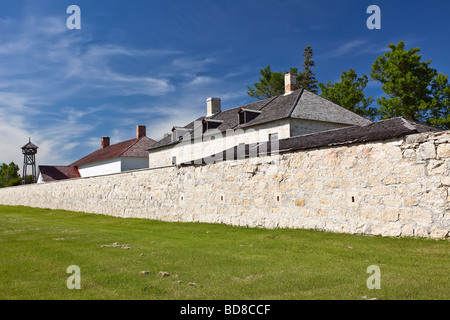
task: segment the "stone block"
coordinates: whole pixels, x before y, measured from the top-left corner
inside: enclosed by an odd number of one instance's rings
[[[429,209],[425,209],[420,207],[416,207],[413,212],[412,217],[413,221],[423,224],[428,224],[428,225],[432,223],[432,213]]]
[[[388,176],[383,179],[382,178],[382,182],[385,186],[386,185],[396,184],[397,182],[397,177],[393,176]]]
[[[441,177],[441,183],[445,186],[450,186],[450,176],[443,176],[445,177]]]
[[[427,171],[429,175],[444,175],[447,169],[444,161],[440,160],[430,160],[427,166]]]
[[[403,201],[405,205],[410,206],[417,206],[419,203],[418,199],[416,197],[412,196],[404,196]]]
[[[426,238],[428,238],[429,237],[427,229],[423,227],[417,227],[414,232],[415,237]]]
[[[416,157],[416,151],[413,149],[407,149],[403,151],[403,157],[407,159],[415,159]]]
[[[414,183],[416,180],[416,176],[407,174],[406,174],[399,176],[399,180],[401,184],[407,184]]]
[[[361,209],[359,216],[360,216],[360,219],[367,220],[373,220],[375,217],[374,211],[370,209]]]
[[[405,237],[413,237],[414,235],[414,229],[412,225],[411,224],[407,224],[406,226],[405,224],[401,230],[401,235]]]
[[[440,158],[450,158],[450,143],[444,143],[446,144],[441,144],[437,146],[437,156]]]
[[[382,221],[389,222],[395,222],[399,220],[399,210],[396,208],[387,208],[383,210],[380,217]]]
[[[432,226],[430,232],[430,237],[434,239],[446,239],[449,235],[449,231],[444,229],[438,228],[436,226]]]
[[[389,187],[376,187],[374,188],[373,189],[373,195],[376,196],[380,196],[389,195],[390,193],[390,191]]]
[[[328,211],[326,210],[321,209],[317,210],[315,215],[318,217],[324,217],[328,215]]]
[[[426,160],[427,159],[434,159],[436,156],[436,151],[435,146],[433,142],[426,142],[422,144],[421,144],[417,150],[417,155],[418,159]]]

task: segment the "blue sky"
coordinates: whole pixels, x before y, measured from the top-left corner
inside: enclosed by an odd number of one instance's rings
[[[389,44],[405,40],[406,48],[420,47],[423,60],[431,59],[431,66],[445,74],[449,74],[450,29],[449,24],[450,4],[447,0],[413,1],[384,1],[346,0],[342,1],[248,0],[185,0],[181,1],[115,0],[66,1],[62,0],[0,0],[0,163],[15,161],[21,168],[23,159],[20,148],[30,139],[39,146],[37,164],[66,165],[100,148],[101,136],[111,136],[111,144],[134,138],[136,124],[147,125],[147,136],[158,140],[175,125],[184,125],[205,113],[207,97],[221,97],[223,110],[255,101],[246,94],[247,87],[258,80],[260,69],[268,65],[275,71],[284,71],[301,66],[303,49],[309,44],[313,48],[315,65],[313,69],[319,82],[338,81],[341,72],[354,68],[359,75],[369,74],[373,61],[386,50]],[[366,27],[367,7],[373,4],[381,8],[381,30],[370,30]],[[69,5],[78,5],[81,10],[81,30],[69,30],[65,24],[69,16],[66,12]],[[378,83],[371,81],[365,91],[376,98],[383,94]]]

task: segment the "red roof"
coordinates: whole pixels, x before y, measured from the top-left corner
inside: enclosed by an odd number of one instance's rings
[[[78,160],[70,165],[78,167],[92,163],[111,159],[119,157],[148,157],[148,153],[147,149],[157,141],[152,139],[145,136],[129,140],[108,146],[104,148],[98,150]]]
[[[45,182],[75,178],[79,178],[80,174],[77,168],[72,166],[48,166],[40,165],[39,167],[40,173],[44,181]]]

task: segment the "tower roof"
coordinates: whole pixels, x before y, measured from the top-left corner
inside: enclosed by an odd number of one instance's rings
[[[22,149],[38,149],[38,147],[34,144],[31,142],[31,138],[30,138],[28,143],[21,148]]]

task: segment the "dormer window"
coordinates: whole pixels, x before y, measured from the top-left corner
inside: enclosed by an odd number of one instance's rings
[[[208,119],[204,119],[203,122],[203,133],[207,132],[208,130],[215,129],[220,126],[223,122],[223,120]]]
[[[187,134],[189,134],[190,131],[187,129],[183,127],[173,127],[172,132],[172,142],[177,142],[183,140],[183,136]]]
[[[262,111],[258,110],[247,109],[241,108],[239,111],[239,125],[242,125],[247,123],[251,121],[257,117]]]

